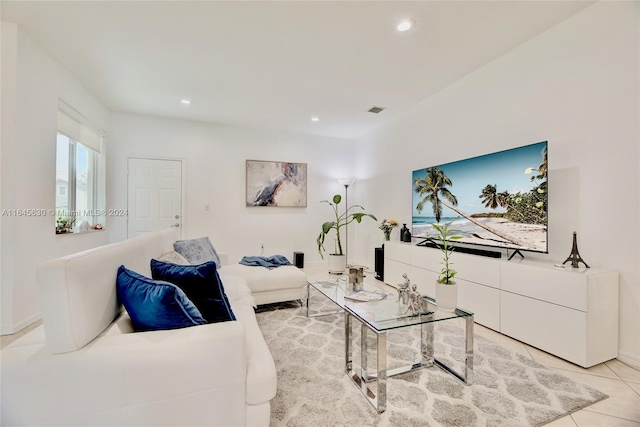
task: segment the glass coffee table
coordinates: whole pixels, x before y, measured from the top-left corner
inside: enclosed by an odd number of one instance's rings
[[[449,373],[468,385],[472,384],[473,362],[473,313],[460,309],[450,313],[439,309],[433,299],[425,296],[421,297],[421,306],[418,314],[412,315],[406,311],[406,305],[400,303],[394,293],[379,301],[363,302],[355,302],[345,298],[347,294],[347,281],[343,279],[329,279],[331,280],[308,281],[308,290],[315,289],[325,296],[339,308],[335,311],[310,313],[309,294],[307,300],[307,315],[310,317],[345,312],[345,369],[347,374],[379,413],[386,411],[386,381],[388,377],[435,365]],[[434,358],[434,323],[454,319],[463,319],[465,326],[465,342],[464,347],[465,359],[461,373]],[[411,326],[420,327],[421,357],[420,362],[398,368],[387,370],[387,332]],[[352,322],[354,318],[361,324],[361,361],[359,374],[353,367],[352,355],[353,343]],[[376,335],[376,373],[367,372],[367,335],[370,330]],[[373,285],[365,282],[364,289],[382,293],[384,292]],[[377,383],[377,394],[368,384],[373,382]]]

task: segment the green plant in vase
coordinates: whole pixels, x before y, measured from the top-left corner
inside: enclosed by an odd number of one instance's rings
[[[335,249],[334,253],[329,255],[338,256],[344,258],[344,255],[341,240],[341,229],[354,221],[361,224],[363,217],[369,217],[377,221],[377,219],[374,215],[363,212],[352,212],[352,210],[359,209],[364,211],[363,207],[359,205],[353,205],[346,208],[345,212],[339,213],[339,205],[342,199],[341,195],[334,195],[332,201],[324,200],[319,203],[328,203],[333,208],[334,220],[322,223],[322,229],[317,238],[318,251],[324,260],[324,244],[327,234],[334,230],[336,234],[335,243]],[[339,267],[334,269],[335,272],[339,271]],[[341,262],[346,266],[346,261]],[[343,265],[342,271],[346,268]],[[333,269],[330,266],[330,271]]]
[[[457,304],[457,286],[454,279],[457,272],[450,266],[452,265],[451,256],[455,245],[454,241],[462,238],[462,235],[455,234],[450,228],[452,221],[441,225],[437,224],[432,224],[433,228],[437,231],[437,238],[440,243],[439,247],[443,255],[443,267],[437,280],[436,291],[436,300],[438,307],[446,311],[454,311]]]
[[[457,272],[450,267],[452,263],[450,259],[454,246],[455,246],[453,240],[457,240],[462,238],[462,235],[452,234],[449,228],[453,221],[440,225],[436,224],[432,224],[433,228],[438,232],[437,237],[441,244],[440,250],[443,252],[443,263],[444,267],[442,269],[437,283],[446,284],[454,284],[453,280]]]
[[[56,233],[65,233],[70,232],[72,228],[75,221],[76,220],[70,217],[63,217],[61,216],[56,218]]]

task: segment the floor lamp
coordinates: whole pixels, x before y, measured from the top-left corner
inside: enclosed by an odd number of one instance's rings
[[[348,187],[356,181],[353,179],[340,179],[339,182],[341,184],[345,187],[345,220],[347,219],[348,207],[349,209],[348,202]],[[348,256],[348,225],[345,225],[345,249],[347,269],[349,267]]]

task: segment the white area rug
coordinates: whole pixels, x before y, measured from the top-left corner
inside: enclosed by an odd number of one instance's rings
[[[344,314],[307,318],[305,309],[292,302],[259,307],[257,316],[258,322],[273,355],[278,373],[278,392],[272,403],[271,426],[539,426],[604,399],[607,395],[546,368],[517,353],[504,348],[483,337],[475,335],[473,385],[467,386],[436,366],[389,378],[387,382],[387,411],[380,416],[344,372]],[[460,366],[464,359],[464,340],[462,324],[455,320],[436,324],[435,357],[449,365]],[[419,359],[419,327],[412,327],[388,333],[388,368],[407,365]],[[360,359],[359,336],[359,323],[354,321],[354,368],[358,368]],[[369,361],[375,364],[375,336],[369,332]],[[317,296],[311,300],[329,309],[337,307]]]

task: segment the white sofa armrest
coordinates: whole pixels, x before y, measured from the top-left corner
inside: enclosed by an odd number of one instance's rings
[[[3,388],[12,392],[2,394],[2,426],[56,423],[92,424],[107,420],[124,425],[244,425],[246,417],[246,365],[245,332],[241,322],[233,321],[172,330],[121,334],[101,336],[78,351],[62,354],[53,354],[42,344],[17,345],[3,350],[1,369]]]

